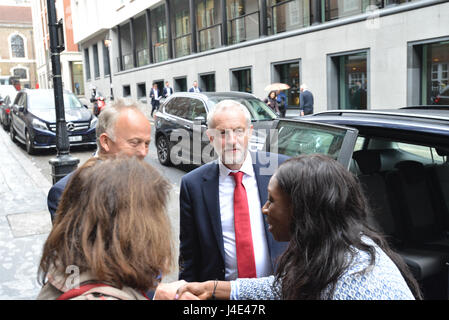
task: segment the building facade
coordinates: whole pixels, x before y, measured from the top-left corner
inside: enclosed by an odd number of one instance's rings
[[[80,96],[84,96],[85,92],[84,87],[84,81],[82,55],[79,50],[78,45],[74,43],[73,34],[72,17],[71,0],[56,0],[55,3],[57,14],[57,20],[62,19],[63,23],[65,49],[60,55],[62,80],[64,89],[68,90]],[[35,42],[37,61],[37,70],[39,82],[41,88],[53,88],[52,71],[50,53],[50,43],[48,23],[47,4],[47,0],[36,0],[32,2],[33,22],[33,26],[35,34]]]
[[[331,109],[374,109],[431,104],[431,97],[448,85],[449,45],[449,2],[430,0],[283,0],[190,0],[140,1],[124,0],[104,1],[72,0],[74,39],[82,48],[86,96],[93,86],[107,94],[112,86],[115,96],[130,96],[137,99],[146,98],[153,83],[161,84],[168,80],[176,91],[186,91],[196,79],[201,88],[208,91],[248,91],[263,99],[268,93],[263,90],[269,83],[280,82],[289,84],[291,88],[286,91],[289,107],[294,110],[299,105],[299,84],[306,83],[315,96],[315,112]]]
[[[36,73],[35,50],[33,40],[33,31],[31,9],[29,4],[23,3],[19,5],[0,5],[0,43],[2,44],[0,47],[0,84],[12,84],[18,88],[33,88],[37,85]]]

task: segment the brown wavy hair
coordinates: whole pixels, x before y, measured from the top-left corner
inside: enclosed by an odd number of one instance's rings
[[[139,290],[147,290],[155,287],[159,276],[169,273],[174,264],[174,256],[171,226],[166,211],[167,199],[171,185],[151,166],[138,158],[120,157],[108,157],[101,160],[97,158],[90,159],[74,173],[64,191],[56,213],[55,223],[44,246],[39,272],[43,284],[49,271],[64,275],[67,267],[73,265],[79,268],[80,273],[88,271],[95,277],[95,281],[107,283],[119,288],[126,286]]]

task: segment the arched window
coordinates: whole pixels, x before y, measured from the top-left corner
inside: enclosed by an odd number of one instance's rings
[[[11,37],[11,47],[12,57],[19,58],[25,58],[25,51],[24,40],[20,35],[16,34]]]

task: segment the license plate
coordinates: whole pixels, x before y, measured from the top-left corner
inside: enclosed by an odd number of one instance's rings
[[[82,141],[82,136],[69,136],[69,141],[72,142],[77,142]]]

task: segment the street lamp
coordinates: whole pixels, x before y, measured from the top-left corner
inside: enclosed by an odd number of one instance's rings
[[[113,101],[114,99],[113,89],[112,78],[112,73],[110,61],[110,49],[109,49],[112,44],[112,40],[107,38],[107,39],[104,40],[104,44],[107,49],[107,61],[109,69],[110,87],[110,100]]]
[[[52,178],[54,184],[69,173],[76,169],[80,160],[71,156],[69,151],[70,147],[69,139],[66,126],[63,93],[63,88],[61,74],[60,53],[65,49],[64,45],[63,28],[62,20],[57,23],[56,20],[56,15],[55,0],[47,0],[48,24],[49,28],[50,44],[51,58],[53,77],[53,83],[55,103],[56,121],[56,142],[57,154],[56,158],[50,159],[49,162],[52,168]]]

